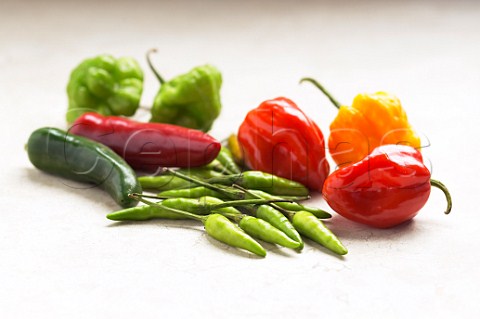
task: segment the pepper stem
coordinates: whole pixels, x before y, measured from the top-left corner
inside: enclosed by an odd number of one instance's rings
[[[450,193],[446,186],[441,182],[437,180],[431,179],[430,182],[431,186],[438,188],[443,192],[446,198],[447,202],[447,208],[445,212],[445,214],[449,214],[451,212],[452,206],[452,201]]]
[[[290,200],[280,199],[275,199],[271,200],[267,199],[255,198],[257,199],[251,199],[239,200],[229,201],[219,204],[217,204],[210,206],[210,209],[213,210],[222,208],[227,207],[235,206],[252,205],[260,205],[273,203],[278,202],[294,202]]]
[[[268,205],[278,210],[285,215],[290,219],[293,218],[293,217],[295,213],[285,209],[279,206],[274,203],[269,203]],[[244,192],[249,195],[258,199],[262,198],[259,195],[255,194],[244,188],[236,184],[233,184],[232,186]]]
[[[242,172],[237,174],[232,174],[214,177],[208,179],[207,181],[210,183],[217,183],[221,184],[228,183],[233,183],[231,184],[238,182],[243,176]]]
[[[144,203],[151,206],[158,206],[167,211],[181,215],[185,216],[186,217],[204,222],[205,222],[208,217],[206,216],[202,216],[184,211],[171,208],[162,205],[148,200],[146,200],[141,197],[134,194],[129,194],[129,197]]]
[[[236,223],[238,224],[246,215],[241,213],[236,213],[238,214],[228,212],[220,211],[218,211],[218,213],[230,219]]]
[[[156,199],[170,199],[170,197],[161,196],[155,195],[150,195],[137,193],[133,193],[130,195],[137,197],[147,198]]]
[[[319,82],[312,78],[307,77],[300,79],[300,83],[306,82],[310,82],[311,83],[319,89],[334,105],[338,110],[341,106],[341,105]]]
[[[156,48],[151,48],[153,49],[148,50],[146,54],[146,56],[147,62],[150,68],[155,75],[159,81],[161,85],[165,83],[165,81],[163,78],[153,65],[153,64],[151,61],[151,54],[158,52]]]
[[[241,199],[245,198],[243,192],[235,192],[232,190],[228,190],[209,183],[193,177],[184,174],[173,170],[169,168],[163,168],[164,172],[167,172],[173,175],[183,179],[212,190],[220,193],[233,199]]]

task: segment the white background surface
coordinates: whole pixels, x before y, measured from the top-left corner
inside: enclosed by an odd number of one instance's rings
[[[141,318],[176,317],[364,317],[474,317],[479,315],[478,288],[480,283],[479,250],[478,124],[480,112],[480,3],[453,1],[414,3],[402,1],[386,4],[382,2],[242,2],[159,3],[94,1],[81,3],[1,1],[0,8],[0,92],[2,151],[0,246],[0,318]],[[309,241],[301,254],[269,245],[266,259],[259,259],[209,239],[197,223],[156,221],[118,225],[107,220],[104,215],[118,208],[108,196],[96,189],[76,190],[65,186],[61,180],[34,170],[22,148],[32,130],[45,126],[67,127],[64,118],[67,105],[65,89],[70,70],[82,59],[101,53],[135,56],[146,70],[143,104],[149,106],[159,85],[147,69],[143,54],[152,46],[160,49],[154,61],[167,79],[200,64],[213,63],[223,72],[224,85],[222,89],[223,111],[211,133],[221,140],[238,127],[246,113],[265,99],[283,95],[292,99],[319,124],[326,135],[337,110],[309,84],[298,86],[298,80],[305,75],[317,77],[346,105],[359,92],[389,91],[399,96],[412,124],[432,142],[423,153],[433,164],[433,176],[447,183],[455,200],[451,216],[444,216],[445,201],[440,191],[433,190],[429,201],[414,221],[390,230],[376,230],[357,225],[337,216],[329,223],[351,252],[340,259]],[[136,119],[149,119],[145,112]],[[325,206],[318,196],[315,203]]]

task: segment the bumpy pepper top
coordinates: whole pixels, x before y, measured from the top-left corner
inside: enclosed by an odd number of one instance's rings
[[[67,88],[69,103],[68,111],[66,117],[69,124],[85,112],[96,112],[105,115],[119,115],[130,116],[134,114],[138,108],[143,88],[143,72],[136,60],[128,57],[123,57],[116,59],[109,55],[101,55],[87,59],[82,62],[72,71]]]
[[[408,145],[415,148],[419,148],[421,146],[419,137],[408,122],[407,116],[398,98],[385,92],[378,92],[374,94],[360,94],[355,97],[352,106],[341,106],[335,119],[330,126],[330,134],[328,142],[328,147],[333,158],[339,166],[354,163],[359,161],[369,154],[372,150],[381,145],[392,144],[397,144]]]
[[[178,76],[173,79],[162,84],[153,104],[151,122],[157,122],[168,123],[200,130],[207,132],[211,128],[214,121],[219,115],[221,110],[220,91],[222,83],[222,77],[220,72],[214,67],[210,65],[205,65],[194,68],[188,73]]]

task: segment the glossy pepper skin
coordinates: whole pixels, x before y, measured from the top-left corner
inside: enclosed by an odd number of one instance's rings
[[[235,205],[231,202],[226,202],[214,197],[205,196],[197,200],[193,199],[168,199],[163,201],[162,204],[173,208],[184,210],[188,212],[200,214],[214,212],[224,216],[237,222],[239,227],[252,237],[260,239],[270,243],[277,244],[290,248],[298,248],[301,244],[291,239],[284,233],[264,220],[243,214],[232,206],[238,206],[242,206],[244,201],[235,201]],[[232,204],[231,206],[215,208],[215,205]]]
[[[158,194],[159,197],[174,198],[180,197],[183,198],[198,198],[206,196],[214,197],[222,199],[229,199],[229,197],[222,194],[213,190],[207,188],[203,186],[190,188],[180,189],[175,189],[163,191]]]
[[[211,236],[219,241],[231,246],[241,248],[249,251],[261,257],[266,257],[266,250],[257,242],[236,225],[231,222],[225,217],[219,214],[210,214],[206,219],[204,223],[206,232]]]
[[[222,147],[217,158],[217,159],[221,165],[225,168],[224,172],[227,173],[233,174],[237,174],[241,173],[241,169],[240,168],[236,163],[231,152],[228,148],[222,146]]]
[[[151,122],[155,122],[168,123],[200,130],[206,132],[210,130],[214,121],[220,113],[221,109],[220,91],[222,83],[222,77],[220,71],[212,65],[205,65],[196,67],[187,73],[178,76],[169,81],[165,81],[155,69],[152,64],[149,55],[156,50],[151,50],[147,55],[147,60],[150,67],[160,82],[161,86],[153,102]]]
[[[222,145],[212,137],[200,131],[167,124],[155,123],[140,123],[122,117],[110,116],[105,116],[95,113],[86,113],[75,121],[70,130],[72,134],[84,136],[108,146],[125,159],[134,169],[150,172],[155,171],[162,167],[195,167],[205,165],[215,159]]]
[[[247,215],[243,215],[238,223],[239,227],[252,237],[257,238],[269,243],[276,244],[289,248],[295,249],[299,249],[303,248],[303,243],[298,242],[293,240],[280,230],[264,220]]]
[[[69,82],[67,86],[67,91],[69,104],[66,117],[67,122],[71,123],[82,114],[86,112],[96,112],[105,115],[119,115],[130,116],[134,114],[138,108],[143,88],[143,72],[136,60],[128,57],[123,57],[116,59],[109,55],[101,55],[87,59],[80,63],[71,73]]]
[[[291,239],[299,243],[298,248],[299,250],[303,249],[304,245],[303,241],[299,233],[285,216],[280,212],[274,208],[268,205],[260,205],[254,207],[255,214],[258,219],[261,219],[269,223],[273,226],[280,230],[284,233]]]
[[[360,94],[355,97],[351,106],[341,106],[336,117],[330,126],[330,134],[328,142],[328,146],[331,154],[335,162],[339,165],[343,165],[358,162],[370,153],[370,151],[380,145],[393,144],[409,145],[415,148],[420,148],[421,144],[420,139],[409,123],[405,112],[398,98],[385,92],[379,92],[372,94]]]
[[[48,173],[76,181],[93,184],[104,190],[122,207],[131,207],[136,205],[138,201],[129,197],[129,193],[140,193],[142,189],[136,178],[135,173],[127,163],[112,150],[104,145],[82,137],[70,134],[59,129],[46,127],[34,131],[30,136],[27,145],[28,156],[32,164],[37,168]]]
[[[294,202],[277,202],[273,204],[285,210],[292,211],[307,211],[311,213],[315,216],[320,219],[326,219],[331,218],[331,214],[319,208],[313,207],[305,206],[299,203],[292,201]],[[247,195],[251,193],[251,197],[255,198],[259,197],[265,199],[280,199],[284,197],[275,196],[262,191],[256,190],[248,190]],[[249,198],[249,196],[246,197]]]
[[[328,141],[329,152],[337,165],[342,166],[355,163],[361,160],[369,154],[372,150],[381,145],[394,144],[407,145],[418,149],[422,146],[420,138],[409,123],[406,113],[402,107],[399,99],[394,95],[384,92],[379,92],[371,94],[364,93],[359,94],[355,97],[351,106],[346,106],[342,105],[319,83],[315,80],[310,78],[305,78],[300,81],[305,81],[310,82],[322,91],[339,110],[337,115],[330,126],[330,135]]]
[[[338,169],[327,178],[323,190],[323,196],[331,207],[338,213],[347,218],[360,223],[379,228],[386,228],[394,226],[413,218],[424,205],[428,199],[431,190],[430,173],[424,164],[421,153],[412,147],[401,145],[384,145],[378,147],[369,155],[357,163]]]
[[[134,220],[137,221],[141,221],[148,220],[156,218],[161,219],[168,219],[175,220],[188,219],[188,217],[170,211],[165,209],[162,205],[154,206],[146,205],[140,206],[132,207],[110,213],[106,217],[111,220],[118,221],[130,221]]]
[[[248,189],[260,190],[275,195],[300,196],[308,196],[309,192],[307,188],[301,184],[287,179],[259,171],[247,171],[240,174],[226,175],[219,176],[208,179],[209,183],[228,185],[236,184]]]
[[[215,239],[233,247],[241,248],[249,251],[259,256],[264,257],[266,256],[266,250],[257,242],[236,225],[231,222],[225,217],[222,215],[214,213],[204,216],[173,208],[168,207],[161,204],[142,199],[142,197],[135,194],[131,196],[151,206],[161,206],[161,210],[165,212],[169,212],[192,219],[201,221],[204,224],[206,232]],[[122,216],[126,219],[133,216]],[[108,216],[112,217],[112,213]]]
[[[238,139],[243,151],[246,165],[253,169],[266,172],[302,183],[311,189],[321,191],[325,179],[329,172],[329,165],[325,157],[325,148],[323,134],[315,123],[303,113],[293,101],[283,97],[262,102],[257,108],[250,111],[241,125],[238,132]]]
[[[320,244],[326,248],[339,255],[344,255],[348,253],[347,249],[340,241],[319,219],[309,212],[305,211],[298,211],[293,215],[292,219],[292,223],[296,230],[301,234],[307,237]]]
[[[168,175],[161,175],[159,176],[139,176],[138,180],[142,186],[143,189],[153,189],[159,191],[163,191],[177,189],[182,189],[187,188],[196,187],[196,184],[174,176]],[[213,170],[211,170],[205,167],[197,167],[199,168],[179,169],[182,173],[199,178],[210,178],[215,177],[223,175],[222,174]]]

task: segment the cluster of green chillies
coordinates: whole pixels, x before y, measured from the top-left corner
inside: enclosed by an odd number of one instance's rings
[[[165,174],[158,176],[144,176],[137,178],[144,189],[161,191],[157,195],[131,194],[132,198],[141,201],[147,205],[124,209],[108,214],[107,218],[115,221],[160,219],[194,219],[202,222],[207,233],[214,238],[228,245],[244,249],[262,257],[266,256],[266,250],[253,238],[300,251],[304,245],[302,235],[315,241],[336,254],[343,255],[349,252],[338,239],[324,224],[320,219],[331,218],[330,214],[318,208],[303,205],[297,202],[309,198],[309,190],[299,183],[258,171],[246,171],[242,173],[227,148],[222,147],[222,151],[215,161],[206,167],[174,170],[165,169]],[[162,199],[156,203],[145,198]]]

